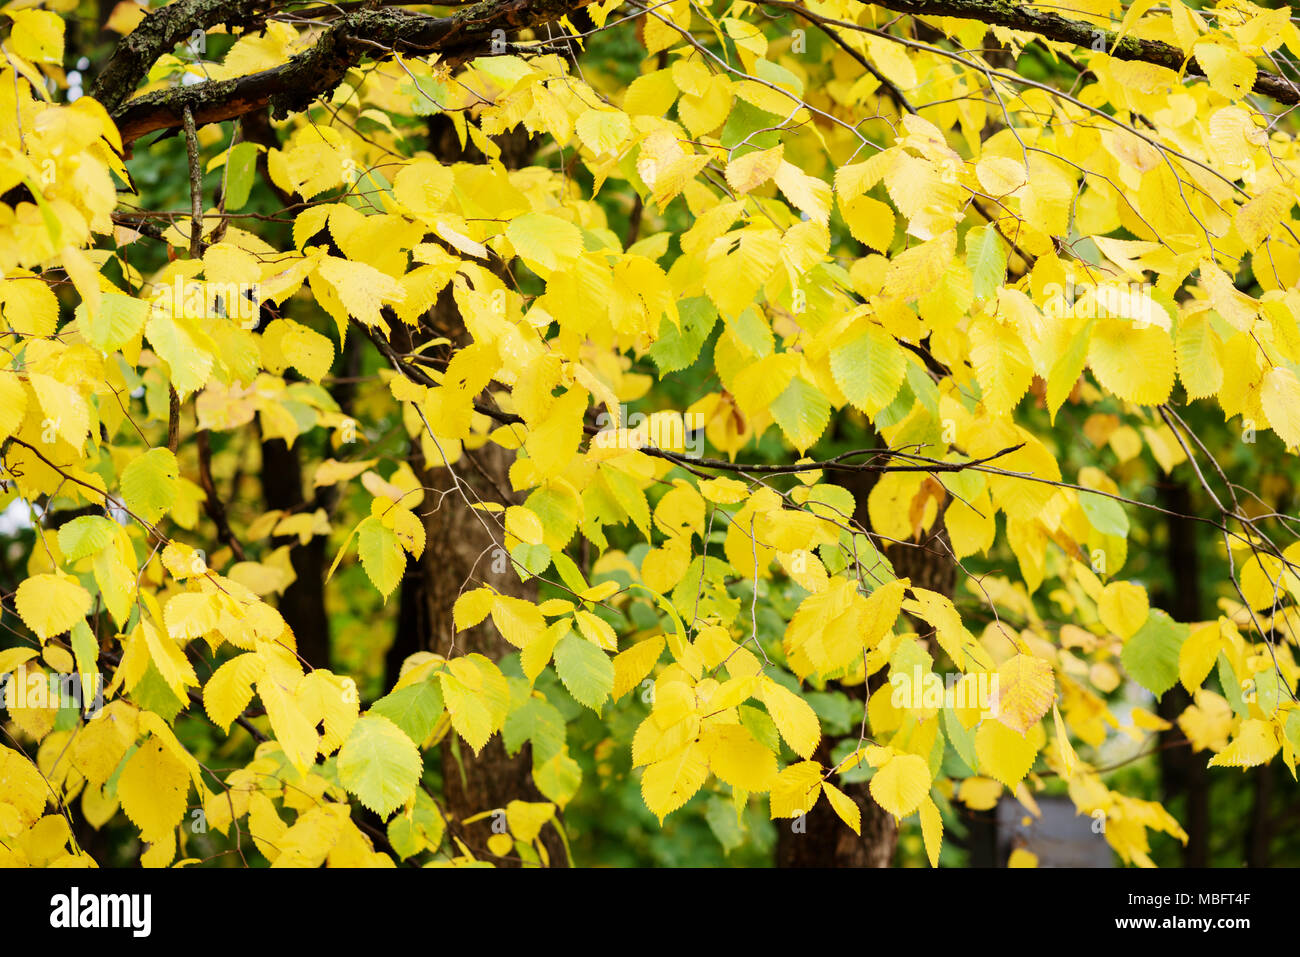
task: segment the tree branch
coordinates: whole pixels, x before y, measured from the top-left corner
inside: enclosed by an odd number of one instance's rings
[[[111,112],[127,144],[152,131],[182,127],[185,109],[191,110],[197,126],[228,120],[269,105],[276,119],[306,110],[316,98],[332,92],[361,59],[384,60],[399,50],[416,54],[440,53],[441,63],[455,65],[489,51],[494,30],[513,31],[556,21],[589,4],[593,0],[485,0],[450,16],[435,17],[399,9],[364,9],[345,13],[324,30],[315,45],[280,66],[246,76],[149,93],[120,105]]]
[[[271,6],[271,0],[177,0],[170,4],[148,13],[132,32],[115,47],[113,55],[91,89],[90,95],[104,106],[111,114],[118,110],[160,57],[172,51],[176,45],[196,32],[221,24],[235,26],[248,24],[263,10]]]
[[[1165,42],[1126,36],[1118,41],[1116,32],[1028,6],[994,0],[875,0],[874,5],[898,12],[915,15],[955,17],[1037,34],[1047,39],[1092,48],[1104,47],[1106,52],[1117,59],[1145,62],[1165,67],[1176,72],[1182,70],[1191,75],[1206,77],[1205,69],[1193,58],[1189,60],[1179,48]],[[1260,70],[1252,90],[1288,105],[1300,103],[1300,88],[1288,78]]]

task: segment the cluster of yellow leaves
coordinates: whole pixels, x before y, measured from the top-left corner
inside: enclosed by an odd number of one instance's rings
[[[1177,393],[1216,401],[1226,417],[1300,447],[1300,243],[1294,235],[1295,140],[1263,126],[1243,98],[1255,75],[1254,57],[1300,40],[1287,17],[1250,7],[1214,26],[1175,0],[1167,14],[1134,13],[1121,28],[1193,53],[1209,77],[1185,85],[1173,71],[1093,52],[1077,98],[993,79],[981,61],[935,55],[862,32],[815,62],[736,17],[677,2],[645,23],[644,45],[660,61],[612,96],[581,80],[559,56],[480,58],[457,77],[407,59],[370,71],[355,110],[399,141],[391,117],[440,109],[485,162],[397,159],[347,125],[301,116],[265,159],[273,186],[306,199],[286,250],[232,224],[203,253],[143,275],[122,251],[140,235],[113,224],[114,177],[129,183],[115,127],[93,99],[50,103],[40,69],[61,59],[61,22],[48,10],[16,10],[0,95],[0,193],[20,199],[0,206],[0,317],[18,343],[0,366],[0,430],[12,499],[66,498],[110,512],[71,520],[31,555],[13,604],[53,674],[94,675],[102,650],[85,617],[99,603],[122,644],[102,715],[55,731],[53,708],[9,706],[11,720],[40,745],[35,761],[0,750],[0,828],[13,863],[85,863],[47,791],[101,825],[120,807],[147,843],[146,864],[173,862],[191,785],[215,830],[245,817],[257,848],[276,865],[387,863],[347,816],[349,794],[384,817],[402,857],[442,845],[442,814],[420,787],[421,753],[452,730],[477,755],[493,735],[533,743],[534,779],[550,803],[512,802],[493,852],[546,855],[537,835],[575,793],[581,774],[535,683],[548,666],[576,702],[596,712],[645,686],[652,705],[630,744],[646,804],[661,820],[715,780],[741,804],[766,793],[773,819],[808,814],[821,797],[856,831],[862,811],[839,776],[870,767],[869,797],[897,819],[917,814],[930,863],[938,864],[944,801],[987,807],[1006,789],[1030,807],[1040,759],[1065,779],[1080,813],[1105,813],[1107,839],[1125,861],[1148,864],[1147,830],[1184,835],[1163,808],[1109,791],[1069,742],[1099,747],[1113,730],[1141,739],[1164,724],[1144,711],[1122,728],[1104,700],[1126,674],[1157,696],[1179,682],[1196,697],[1178,725],[1213,764],[1250,768],[1281,754],[1294,774],[1300,719],[1289,701],[1298,676],[1290,650],[1254,640],[1264,627],[1293,639],[1300,582],[1276,556],[1240,555],[1245,606],[1228,603],[1216,622],[1176,624],[1152,610],[1144,587],[1120,579],[1129,527],[1114,479],[1093,467],[1064,488],[1054,440],[1021,424],[1028,395],[1054,419],[1067,404],[1106,402],[1120,414],[1094,413],[1083,429],[1127,463],[1146,449],[1166,472],[1186,458],[1182,443],[1155,410]],[[346,457],[343,434],[356,428],[323,387],[351,334],[414,326],[443,295],[455,302],[471,342],[444,362],[388,372],[371,417],[392,406],[426,462],[453,467],[488,442],[515,453],[508,480],[523,504],[483,509],[516,568],[557,573],[570,597],[537,603],[474,587],[455,602],[455,629],[492,626],[519,652],[522,680],[481,655],[413,656],[392,691],[363,714],[351,681],[298,663],[293,635],[265,598],[293,582],[287,547],[241,562],[225,547],[205,556],[164,536],[160,523],[196,532],[203,493],[192,452],[136,445],[127,397],[141,394],[151,423],[167,423],[171,396],[193,406],[198,428],[233,434],[255,422],[263,442],[330,428],[337,455],[315,467],[317,489],[360,480],[370,513],[349,523],[363,570],[385,601],[425,548],[424,489],[411,468]],[[846,528],[858,503],[814,471],[787,493],[726,478],[687,480],[655,449],[681,453],[692,430],[732,457],[772,430],[802,455],[821,440],[834,414],[869,419],[886,442],[953,465],[997,455],[995,471],[890,471],[867,496],[871,537]],[[945,525],[958,561],[994,547],[999,512],[1021,579],[985,579],[987,603],[1027,627],[996,621],[975,636],[952,599],[897,577],[879,549]],[[213,791],[162,715],[139,702],[196,697],[225,731],[259,698],[272,739]],[[858,748],[828,768],[818,716],[800,690],[861,687],[867,716]],[[712,390],[679,412],[661,410],[634,428],[620,416],[661,378],[692,365],[715,329]],[[575,152],[594,183],[584,198],[567,175],[541,166],[507,170],[492,135],[519,127]],[[784,581],[801,589],[774,662],[729,589]],[[304,40],[289,24],[238,41],[206,75],[227,79],[281,64]],[[879,146],[834,117],[886,103],[879,79],[856,66],[865,55],[901,94],[935,101],[877,130]],[[961,673],[959,702],[897,702],[892,681],[866,692],[873,675],[930,675],[940,653]],[[625,245],[596,198],[619,182],[636,192],[661,230]],[[329,514],[268,512],[240,529],[243,542],[331,535]],[[668,623],[621,636],[598,609],[645,599]],[[740,69],[727,71],[682,40],[691,29],[730,39]],[[627,575],[593,584],[563,552],[579,533],[603,552],[593,571]],[[649,546],[638,565],[607,544],[606,526],[634,528]],[[202,684],[186,649],[194,640],[229,656]],[[824,15],[866,25],[875,13],[849,0],[827,0]],[[526,297],[497,268],[516,259],[543,291]],[[67,275],[78,302],[62,327],[53,273]],[[1032,600],[1043,594],[1072,623],[1048,633]],[[984,26],[944,24],[970,50]],[[614,425],[591,436],[586,417],[602,407]],[[189,246],[189,222],[162,234],[178,250]],[[676,204],[690,224],[670,237],[666,212]],[[971,773],[958,781],[943,769],[950,753]],[[1260,294],[1236,288],[1247,262]],[[994,677],[994,701],[970,701]],[[1203,687],[1216,666],[1224,697]],[[990,118],[1014,124],[984,138]],[[37,659],[23,650],[0,672]]]

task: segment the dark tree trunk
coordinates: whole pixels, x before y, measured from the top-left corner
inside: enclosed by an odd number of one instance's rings
[[[409,563],[401,584],[398,628],[385,660],[389,685],[397,678],[403,659],[424,649],[447,656],[480,653],[496,662],[515,651],[488,621],[456,634],[453,625],[452,605],[462,590],[486,581],[501,593],[536,600],[536,586],[521,581],[498,544],[503,533],[492,515],[471,509],[442,461],[424,462],[418,442],[412,442],[412,465],[427,490],[421,510],[425,512],[426,546],[420,561]],[[486,811],[503,808],[510,800],[545,801],[532,780],[531,746],[527,745],[515,757],[507,755],[500,734],[493,737],[478,756],[451,733],[441,745],[444,811],[456,822]],[[509,491],[508,471],[513,455],[490,443],[464,457],[453,467],[468,500],[518,504]],[[400,352],[416,348],[430,335],[445,336],[458,345],[466,344],[464,325],[453,298],[445,291],[420,329],[395,329],[395,344]],[[430,149],[445,163],[466,159],[450,123],[437,116],[430,120]],[[513,861],[494,857],[487,849],[493,823],[490,816],[469,825],[457,825],[456,834],[480,858],[507,865]],[[526,136],[509,135],[499,138],[503,162],[512,169],[523,165],[532,154]],[[552,866],[568,863],[557,829],[547,826],[541,836]]]
[[[841,789],[858,804],[862,811],[861,837],[855,836],[823,801],[799,823],[800,831],[793,830],[794,822],[781,822],[776,853],[777,867],[887,867],[892,864],[898,837],[898,823],[871,798],[867,783],[844,785]],[[899,577],[911,577],[915,585],[953,596],[956,568],[947,541],[947,533],[940,517],[918,545],[894,546],[885,550]],[[855,496],[854,522],[868,529],[867,498],[878,477],[876,473],[854,472],[845,474],[837,480]],[[866,686],[847,690],[865,704],[865,695],[873,692],[888,679],[883,669],[871,677]],[[824,738],[813,758],[828,767],[831,763],[830,754],[840,739]],[[924,635],[928,626],[919,623],[918,633]],[[868,438],[880,441],[874,431],[868,430]]]
[[[296,578],[280,597],[278,609],[295,635],[299,655],[311,666],[328,668],[330,661],[329,623],[325,608],[324,575],[326,568],[326,536],[315,536],[305,546],[297,544],[297,536],[281,536],[272,539],[273,547],[291,544],[290,558]],[[308,507],[303,496],[301,466],[297,447],[290,448],[281,438],[261,443],[262,465],[261,478],[266,508],[296,511]]]
[[[799,868],[844,867],[887,867],[891,865],[897,839],[897,824],[891,816],[876,805],[865,782],[844,785],[836,784],[862,809],[861,836],[855,835],[835,813],[824,799],[802,818],[778,822],[777,866]],[[812,758],[826,766],[833,764],[830,755],[835,739],[824,738]]]
[[[1250,867],[1268,867],[1270,863],[1270,855],[1274,826],[1272,810],[1275,777],[1272,764],[1265,764],[1253,769],[1254,785],[1254,809],[1250,821],[1246,838],[1246,865]]]
[[[1192,700],[1182,685],[1176,685],[1161,697],[1157,709],[1159,716],[1170,722],[1171,728],[1159,733],[1158,740],[1163,802],[1167,808],[1183,800],[1184,827],[1189,839],[1183,850],[1183,866],[1188,867],[1207,867],[1209,862],[1210,813],[1208,769],[1205,760],[1183,744],[1183,733],[1174,722]],[[1197,522],[1172,515],[1167,518],[1166,560],[1170,576],[1170,593],[1154,595],[1157,604],[1179,621],[1198,621],[1202,614],[1202,598],[1199,583],[1199,565],[1197,549]],[[1187,484],[1167,476],[1157,485],[1159,506],[1182,515],[1191,514],[1191,495]]]

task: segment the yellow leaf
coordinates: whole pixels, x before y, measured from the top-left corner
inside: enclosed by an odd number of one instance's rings
[[[1028,654],[1016,654],[999,666],[997,673],[997,719],[1011,729],[1023,734],[1040,721],[1052,704],[1055,694],[1055,681],[1051,665],[1042,659]]]
[[[1076,753],[1069,741],[1067,732],[1059,710],[1054,702],[1052,708],[1056,738],[1064,773],[1067,778],[1072,776],[1074,768],[1078,761]]]
[[[969,808],[973,810],[990,810],[995,807],[1003,791],[1003,786],[997,781],[989,778],[976,776],[964,779],[958,790],[958,799]]]
[[[16,54],[35,63],[61,63],[64,55],[64,26],[62,18],[56,12],[44,10],[10,10],[13,23],[10,39]]]
[[[616,651],[618,642],[613,628],[607,622],[590,612],[581,609],[574,612],[574,617],[579,630],[584,637],[604,650],[609,651]]]
[[[791,818],[809,813],[819,798],[822,787],[822,765],[813,761],[806,761],[788,766],[780,772],[771,790],[770,799],[770,819]]]
[[[893,243],[896,219],[893,209],[883,202],[867,196],[859,196],[846,200],[841,195],[840,200],[841,214],[852,235],[867,246],[885,254]]]
[[[214,723],[228,734],[231,723],[247,708],[252,698],[254,682],[260,678],[265,667],[264,660],[255,654],[241,654],[222,664],[208,680],[203,690],[203,702],[205,710]]]
[[[671,757],[647,766],[641,778],[642,795],[647,807],[659,818],[661,824],[666,816],[686,803],[702,786],[708,774],[708,762],[705,750],[699,742],[692,742]]]
[[[187,687],[197,687],[199,683],[191,663],[180,645],[165,633],[161,632],[148,621],[141,621],[137,627],[141,632],[152,662],[168,685],[181,700],[185,700]]]
[[[1276,365],[1265,374],[1260,395],[1260,400],[1271,427],[1289,448],[1300,446],[1300,379],[1288,368]]]
[[[920,809],[920,820],[923,840],[929,861],[932,867],[938,866],[943,834],[943,826],[941,813],[928,794]]]
[[[1210,622],[1192,630],[1179,649],[1179,678],[1186,691],[1194,694],[1202,685],[1216,662],[1219,652],[1223,645],[1223,638],[1218,622]]]
[[[1174,348],[1168,333],[1156,326],[1142,327],[1122,319],[1099,319],[1093,330],[1088,356],[1089,364],[1101,385],[1119,398],[1141,405],[1159,405],[1167,400],[1173,387],[1175,376]]]
[[[19,584],[15,597],[15,608],[26,625],[43,641],[68,631],[90,611],[92,600],[90,594],[69,576],[57,573],[35,575]]]
[[[956,246],[956,234],[954,230],[948,230],[935,238],[902,252],[889,261],[885,276],[885,292],[904,301],[914,299],[931,291],[936,287],[955,254]]]
[[[491,613],[497,596],[490,588],[484,586],[461,593],[456,599],[453,605],[453,622],[456,630],[460,631],[478,624]]]
[[[1280,745],[1273,725],[1269,722],[1257,719],[1249,719],[1242,722],[1233,740],[1209,762],[1209,766],[1230,766],[1244,769],[1265,764],[1278,752]]]
[[[583,253],[584,243],[581,230],[572,223],[548,214],[533,212],[512,218],[506,230],[506,235],[517,254],[535,271],[540,267],[541,274],[545,276],[578,258]]]
[[[828,222],[832,190],[829,184],[817,177],[804,173],[800,168],[789,162],[781,161],[774,175],[774,180],[781,191],[792,204],[814,222],[824,225]]]
[[[1287,187],[1279,184],[1271,187],[1238,208],[1234,217],[1237,230],[1249,250],[1256,250],[1290,210],[1295,201],[1295,193]]]
[[[775,782],[778,774],[776,756],[754,738],[750,731],[741,724],[728,725],[724,724],[707,729],[698,740],[708,756],[710,770],[721,780],[735,788],[754,793],[768,792]]]
[[[31,826],[40,818],[50,796],[49,787],[41,773],[22,753],[0,745],[0,791],[6,803],[13,807],[23,826]]]
[[[530,428],[525,444],[529,459],[535,465],[539,478],[550,478],[560,474],[577,453],[582,437],[583,416],[588,405],[588,395],[584,389],[570,389],[554,401],[546,417],[534,427]]]
[[[445,704],[453,727],[477,755],[494,732],[501,728],[505,720],[510,698],[509,686],[505,677],[490,660],[478,653],[449,660],[447,670],[439,674]]]
[[[805,758],[810,758],[821,738],[820,725],[812,708],[805,700],[769,678],[764,678],[757,696],[763,701],[781,736],[796,753]]]
[[[1121,581],[1108,584],[1103,590],[1098,600],[1098,614],[1104,626],[1125,641],[1138,631],[1147,620],[1149,613],[1149,603],[1147,593],[1142,587],[1129,582]]]
[[[1027,735],[1016,732],[1000,722],[984,720],[976,732],[976,754],[981,770],[1012,789],[1024,778],[1034,763],[1040,743],[1044,736],[1041,725],[1035,725]]]
[[[186,812],[189,787],[189,776],[184,765],[172,755],[159,738],[152,736],[129,759],[118,780],[117,791],[123,810],[140,831],[142,841],[151,843],[164,841],[181,822]]]
[[[981,390],[984,404],[989,413],[996,416],[1004,416],[1012,411],[1026,392],[1033,378],[1033,365],[1027,349],[1013,328],[988,317],[981,317],[972,324],[970,331],[971,347],[970,356]]]
[[[649,674],[658,660],[665,646],[665,639],[663,635],[655,635],[639,642],[613,658],[615,677],[612,698],[615,702],[629,691],[638,686]]]
[[[1036,868],[1038,865],[1038,857],[1031,852],[1023,848],[1016,848],[1010,854],[1007,865],[1008,868]]]
[[[782,143],[770,149],[754,151],[735,158],[728,163],[725,172],[728,184],[738,193],[749,193],[773,177],[782,163],[784,148]]]
[[[929,768],[924,758],[914,754],[893,755],[873,776],[869,784],[871,795],[878,805],[896,818],[903,818],[914,812],[928,796],[931,780]]]
[[[861,812],[859,807],[850,797],[828,782],[823,782],[822,788],[835,812],[857,835],[861,836]]]
[[[308,767],[314,763],[318,748],[318,736],[314,726],[305,715],[292,694],[292,690],[285,687],[279,674],[265,673],[258,678],[256,683],[258,694],[263,703],[275,737],[289,760],[300,773],[305,773]]]
[[[1257,71],[1255,64],[1246,56],[1224,43],[1204,39],[1195,45],[1194,54],[1197,61],[1204,70],[1214,91],[1231,100],[1240,99],[1250,92],[1255,82]]]

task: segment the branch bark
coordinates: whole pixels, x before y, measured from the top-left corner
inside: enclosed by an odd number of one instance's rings
[[[1145,62],[1202,77],[1206,76],[1204,68],[1193,58],[1188,58],[1179,48],[1165,42],[1128,36],[1117,40],[1116,32],[1028,6],[996,0],[877,0],[873,5],[901,13],[924,16],[940,16],[974,20],[987,24],[1036,34],[1046,39],[1087,47],[1103,47],[1108,54],[1118,59]],[[1288,105],[1300,102],[1300,87],[1286,77],[1259,70],[1252,90]]]
[[[382,61],[398,51],[424,55],[440,53],[441,63],[455,65],[488,51],[495,31],[514,31],[556,21],[587,5],[593,0],[486,0],[449,16],[436,17],[398,9],[363,9],[342,14],[327,27],[313,46],[278,67],[237,78],[154,92],[126,101],[120,87],[133,88],[139,77],[130,70],[149,53],[140,53],[118,71],[103,92],[115,104],[109,108],[126,145],[151,132],[183,126],[185,109],[191,110],[197,126],[230,119],[270,106],[275,119],[306,110],[316,98],[334,91],[350,69],[364,59]],[[153,52],[161,41],[139,41],[136,46]],[[126,44],[149,23],[147,19],[128,39]],[[175,31],[168,22],[165,36],[170,39]]]
[[[157,60],[195,32],[221,24],[236,26],[249,24],[263,10],[271,5],[270,0],[178,0],[148,13],[132,32],[116,46],[112,56],[89,92],[111,115],[121,107]]]

